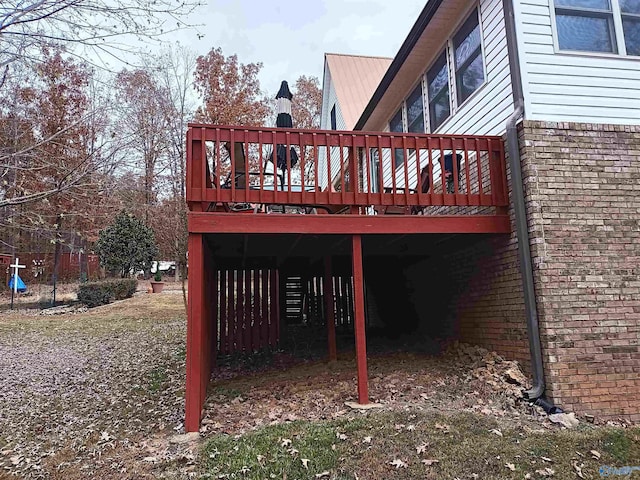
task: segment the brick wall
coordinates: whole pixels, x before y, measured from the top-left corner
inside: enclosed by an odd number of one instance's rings
[[[634,421],[640,420],[640,127],[526,121],[524,125],[523,163],[532,240],[535,280],[549,393],[564,408],[603,417],[624,416]]]
[[[438,255],[415,266],[407,271],[407,275],[416,286],[414,300],[423,328],[430,334],[456,337],[462,341],[479,345],[498,352],[506,358],[518,360],[525,371],[530,371],[530,358],[524,308],[522,283],[517,256],[517,241],[512,203],[509,210],[512,227],[511,235],[458,236],[438,246]],[[483,184],[488,185],[488,166],[482,166],[487,176]],[[507,177],[510,177],[507,158]],[[452,212],[439,210],[439,214]],[[509,181],[509,197],[511,190]]]

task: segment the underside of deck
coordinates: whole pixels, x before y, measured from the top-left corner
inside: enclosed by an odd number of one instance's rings
[[[335,274],[340,276],[340,289],[347,285],[351,323],[355,336],[358,402],[368,403],[368,392],[365,324],[365,269],[385,301],[399,301],[399,296],[389,299],[389,283],[399,283],[398,264],[436,256],[463,246],[475,237],[511,233],[504,150],[500,137],[431,136],[401,133],[316,131],[200,125],[190,125],[187,142],[187,187],[189,246],[189,292],[187,346],[186,431],[197,431],[212,369],[218,351],[250,351],[277,346],[286,304],[283,294],[288,278],[296,277],[322,290],[329,360],[336,360],[334,305],[338,304]]]

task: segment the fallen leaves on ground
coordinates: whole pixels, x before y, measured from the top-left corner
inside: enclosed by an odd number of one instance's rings
[[[408,464],[405,462],[399,459],[395,459],[390,462],[389,463],[397,469],[402,468],[407,468]]]
[[[0,393],[0,410],[2,417],[1,450],[11,452],[12,462],[0,455],[0,468],[26,478],[46,478],[49,471],[67,472],[66,477],[73,479],[76,471],[81,479],[105,470],[111,472],[105,478],[153,478],[148,473],[155,454],[149,455],[142,443],[160,433],[181,430],[183,417],[184,353],[185,323],[179,308],[170,305],[163,313],[163,305],[153,305],[150,297],[141,296],[130,300],[128,309],[112,315],[109,306],[98,311],[50,316],[24,316],[11,314],[0,319],[0,373],[3,383]],[[140,317],[137,310],[146,306],[146,302],[151,302],[150,310],[157,318]],[[139,469],[133,468],[123,460],[136,455],[143,460]]]

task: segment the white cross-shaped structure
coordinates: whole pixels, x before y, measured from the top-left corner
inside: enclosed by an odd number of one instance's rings
[[[26,268],[26,265],[20,265],[19,263],[19,259],[20,258],[16,257],[15,262],[16,263],[9,266],[14,270],[13,275],[14,280],[13,285],[13,294],[17,294],[18,275],[19,269],[24,268]]]

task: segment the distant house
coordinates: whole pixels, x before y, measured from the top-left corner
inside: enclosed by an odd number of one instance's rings
[[[536,381],[531,396],[545,393],[564,408],[610,418],[619,417],[640,421],[640,3],[636,0],[429,0],[392,62],[331,54],[325,57],[322,127],[412,134],[501,135],[510,160],[508,167],[512,236],[484,237],[466,248],[445,248],[413,270],[422,323],[451,321],[459,339],[480,344],[528,364]],[[408,168],[409,188],[418,188],[418,176],[410,166],[415,159],[415,151],[406,157],[395,153],[396,169]],[[373,79],[381,78],[365,103],[363,99]],[[385,170],[380,187],[388,186],[392,173]],[[320,159],[320,171],[326,171],[326,157]],[[424,271],[437,280],[425,280]]]

